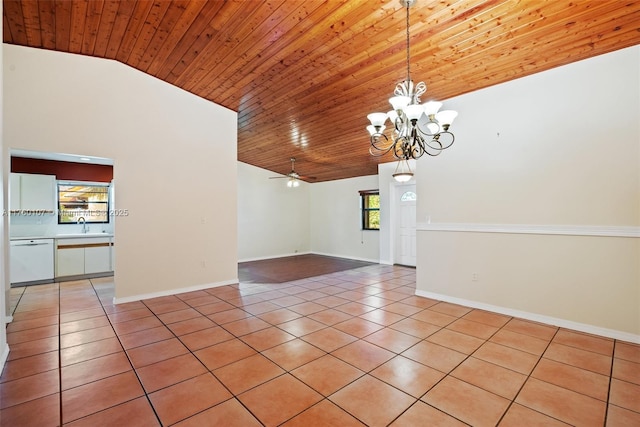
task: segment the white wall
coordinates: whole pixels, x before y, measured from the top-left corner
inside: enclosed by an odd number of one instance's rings
[[[106,157],[114,159],[115,208],[128,210],[128,216],[115,217],[117,267],[115,272],[116,298],[120,301],[213,285],[232,283],[237,280],[237,155],[237,114],[115,61],[4,44],[4,156],[11,148]]]
[[[359,190],[365,190],[378,189],[379,184],[377,175],[368,176],[325,182],[315,183],[310,186],[311,249],[314,253],[361,260],[372,262],[378,262],[380,258],[380,231],[361,230],[361,212]]]
[[[238,261],[245,261],[293,255],[310,252],[309,183],[301,182],[298,188],[287,188],[287,179],[270,179],[270,177],[282,176],[270,171],[238,161]]]
[[[8,194],[8,181],[5,177],[5,167],[8,162],[5,156],[3,132],[3,120],[0,120],[0,200],[2,200],[2,208],[3,214],[0,223],[0,375],[2,372],[6,361],[8,357],[9,351],[6,335],[5,321],[8,311],[10,298],[9,289],[6,285],[9,279],[9,275],[6,266],[9,265],[8,258],[8,239],[6,236],[6,232],[8,225],[8,201],[5,195]],[[3,110],[3,101],[4,95],[0,101],[0,117],[2,116]],[[2,65],[4,59],[2,50],[0,53],[0,65]],[[0,81],[3,77],[3,67],[0,67]],[[0,86],[0,93],[4,94],[4,90]],[[2,12],[2,4],[0,4],[0,12]]]
[[[461,113],[452,129],[457,136],[454,146],[435,159],[419,159],[418,164],[418,293],[496,309],[515,310],[520,314],[589,331],[631,340],[640,340],[640,97],[640,47],[636,46],[458,97],[447,101],[447,106]]]

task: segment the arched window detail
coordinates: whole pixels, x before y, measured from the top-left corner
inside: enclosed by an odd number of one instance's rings
[[[408,201],[415,201],[417,200],[417,196],[415,192],[411,191],[405,191],[407,192],[403,193],[400,200],[403,202]]]

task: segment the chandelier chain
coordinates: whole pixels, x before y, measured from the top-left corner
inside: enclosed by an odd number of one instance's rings
[[[409,18],[410,14],[409,13],[410,4],[408,1],[406,4],[406,43],[407,71],[407,80],[408,84],[411,81],[410,76],[410,32],[409,28],[410,24]]]

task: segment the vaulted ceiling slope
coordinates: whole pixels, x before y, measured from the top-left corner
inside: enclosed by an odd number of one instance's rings
[[[63,1],[3,0],[4,42],[13,44],[114,59],[216,103],[238,112],[238,160],[283,174],[290,171],[290,157],[295,157],[301,174],[317,177],[316,182],[378,173],[376,164],[393,158],[374,159],[368,154],[367,113],[386,110],[396,82],[404,80],[406,72],[406,45],[405,10],[399,0],[157,0],[117,0]],[[428,90],[422,100],[444,99],[640,43],[640,2],[628,0],[419,0],[411,9],[411,67],[413,80],[427,82]]]

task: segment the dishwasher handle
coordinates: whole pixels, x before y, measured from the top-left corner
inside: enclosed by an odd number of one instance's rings
[[[31,246],[46,245],[50,245],[54,244],[51,242],[35,241],[31,240],[33,241],[27,241],[13,242],[12,241],[11,246]]]

